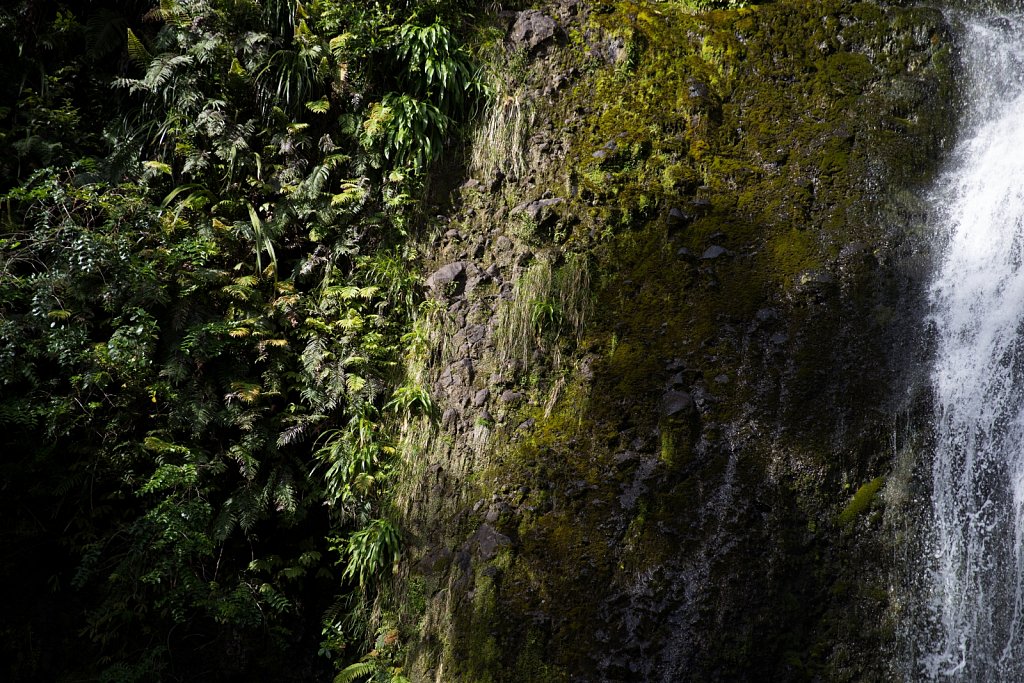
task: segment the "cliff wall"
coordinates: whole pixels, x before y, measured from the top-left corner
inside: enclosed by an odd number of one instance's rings
[[[431,391],[440,419],[411,418],[404,434],[405,473],[397,504],[409,544],[404,567],[381,606],[381,622],[406,649],[406,673],[415,681],[595,681],[880,680],[888,678],[900,606],[890,592],[892,545],[912,479],[913,449],[893,436],[915,412],[915,380],[928,345],[919,339],[921,279],[928,265],[923,194],[952,138],[957,111],[955,35],[938,9],[866,2],[785,0],[743,9],[698,13],[674,3],[562,1],[497,16],[489,49],[494,97],[474,140],[468,176],[439,192],[448,206],[423,248],[433,311],[409,357],[409,370]]]

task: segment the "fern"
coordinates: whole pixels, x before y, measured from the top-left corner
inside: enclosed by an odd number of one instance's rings
[[[330,101],[325,97],[318,100],[307,102],[305,105],[308,110],[317,114],[323,114],[328,112],[330,108]]]
[[[293,606],[291,601],[276,588],[269,583],[263,583],[259,588],[259,593],[266,603],[275,611],[279,613],[285,613],[291,611]]]
[[[165,53],[156,57],[151,61],[144,78],[140,81],[136,81],[139,88],[155,93],[160,91],[174,75],[176,71],[193,63],[193,58],[189,56],[170,53]]]
[[[176,0],[160,0],[158,11],[158,15],[161,20],[170,24],[183,25],[190,18],[181,3]]]
[[[297,511],[298,507],[298,500],[296,488],[289,473],[285,472],[280,477],[275,487],[273,500],[276,511],[281,512],[293,513]]]
[[[139,66],[144,67],[150,64],[153,60],[153,56],[134,32],[129,27],[127,30],[127,48],[130,58]]]
[[[233,509],[233,499],[229,499],[225,504],[220,512],[214,521],[212,532],[212,536],[215,541],[219,543],[225,542],[238,525],[238,519]]]
[[[337,674],[333,680],[333,683],[351,683],[365,677],[375,673],[377,666],[372,662],[360,662],[348,666]]]

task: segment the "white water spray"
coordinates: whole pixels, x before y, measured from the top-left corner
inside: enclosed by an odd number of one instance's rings
[[[930,293],[937,354],[932,374],[935,411],[929,539],[923,579],[928,624],[920,638],[911,680],[973,682],[1024,681],[1024,14],[966,21],[963,61],[969,78],[967,133],[934,199],[941,236],[946,240]]]

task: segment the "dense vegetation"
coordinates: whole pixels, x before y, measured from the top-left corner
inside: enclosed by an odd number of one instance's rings
[[[404,237],[419,225],[428,169],[484,95],[459,37],[469,21],[458,1],[192,0],[62,3],[26,0],[0,12],[0,25],[9,36],[0,65],[0,142],[12,152],[0,159],[0,421],[3,443],[0,561],[6,580],[3,638],[8,680],[216,680],[257,673],[262,680],[312,680],[361,658],[377,576],[388,571],[399,554],[400,536],[386,502],[395,456],[389,425],[408,414],[433,410],[426,392],[403,381],[400,357],[419,309],[414,258]],[[348,670],[400,679],[380,656]]]

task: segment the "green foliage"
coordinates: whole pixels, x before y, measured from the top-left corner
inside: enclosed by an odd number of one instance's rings
[[[335,683],[362,680],[375,683],[410,683],[409,679],[404,676],[401,664],[403,657],[400,634],[391,622],[391,615],[385,615],[381,626],[378,630],[374,645],[374,649],[365,656],[362,661],[350,665],[341,670],[334,679]]]
[[[454,127],[457,118],[466,115],[484,94],[484,87],[470,66],[468,54],[458,43],[450,30],[436,21],[427,27],[408,22],[398,28],[392,58],[397,72],[396,91],[388,92],[370,108],[370,113],[362,125],[364,131],[363,146],[379,149],[384,158],[419,171],[436,158]]]
[[[71,584],[89,597],[87,634],[120,661],[141,618],[148,628],[179,628],[200,618],[251,628],[259,626],[261,604],[279,612],[282,604],[272,589],[248,590],[257,577],[247,570],[246,540],[260,523],[272,519],[287,529],[315,505],[316,487],[304,482],[301,453],[277,447],[274,438],[284,415],[266,419],[267,409],[287,392],[288,363],[281,345],[272,346],[274,322],[237,311],[237,290],[247,288],[252,301],[261,304],[274,285],[257,277],[210,292],[210,284],[231,282],[224,270],[214,267],[219,249],[206,238],[164,229],[157,211],[133,186],[75,185],[72,178],[46,172],[8,198],[28,204],[17,257],[7,261],[2,331],[4,351],[0,364],[4,412],[25,415],[8,439],[17,444],[30,444],[40,432],[55,451],[25,448],[24,465],[49,473],[59,452],[65,473],[53,486],[63,504],[83,512],[77,532],[65,538],[70,545],[89,548]]]
[[[374,673],[377,667],[374,662],[358,662],[347,667],[340,672],[334,679],[334,683],[351,683],[371,674]]]
[[[415,256],[403,246],[427,172],[483,93],[450,21],[458,18],[451,3],[248,2],[163,0],[156,11],[62,11],[45,31],[19,23],[30,19],[0,9],[0,25],[17,27],[23,61],[9,55],[0,68],[16,86],[0,86],[0,139],[15,151],[0,169],[0,424],[5,432],[4,517],[12,521],[2,565],[52,582],[44,607],[62,614],[52,639],[82,677],[116,680],[227,678],[278,669],[295,678],[288,662],[301,660],[320,670],[307,625],[323,620],[324,653],[339,666],[359,655],[344,648],[358,637],[360,618],[326,610],[332,601],[360,614],[379,577],[400,558],[400,531],[385,518],[395,451],[388,436],[398,421],[435,412],[430,396],[398,371],[403,339],[419,310]],[[28,37],[82,37],[87,53],[67,55],[67,64],[33,52]],[[27,663],[22,678],[51,679],[61,664]],[[115,79],[94,68],[102,58],[130,69]],[[32,619],[35,597],[18,602],[14,621]],[[342,570],[325,561],[332,547],[344,556]]]
[[[561,312],[558,307],[556,302],[545,299],[539,299],[532,302],[531,322],[537,333],[542,334],[545,330],[557,328],[561,318]]]
[[[363,528],[351,535],[344,547],[343,553],[347,559],[344,576],[348,578],[358,578],[360,586],[366,585],[370,579],[397,561],[400,547],[399,533],[393,523],[386,519],[374,519]]]
[[[419,385],[408,383],[398,387],[394,392],[391,400],[385,407],[392,410],[398,415],[407,418],[417,415],[424,415],[431,418],[436,418],[436,407],[427,390]]]

